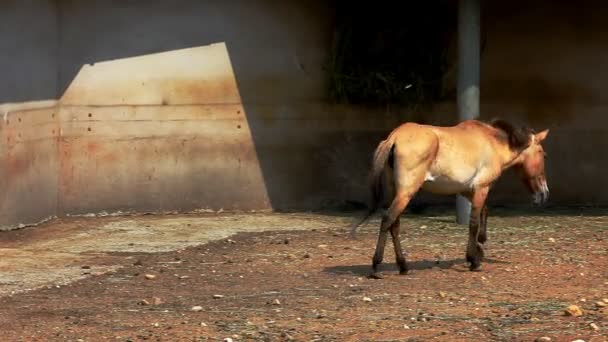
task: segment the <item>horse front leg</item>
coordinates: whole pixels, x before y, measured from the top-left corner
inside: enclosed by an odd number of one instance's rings
[[[471,203],[472,207],[470,216],[468,241],[466,255],[466,259],[470,264],[470,271],[479,271],[481,266],[481,261],[484,256],[484,252],[482,244],[479,241],[479,236],[482,219],[482,213],[488,193],[488,187],[476,189],[470,196]]]

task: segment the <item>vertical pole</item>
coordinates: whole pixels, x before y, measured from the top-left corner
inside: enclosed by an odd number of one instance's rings
[[[479,118],[479,100],[480,94],[479,90],[480,68],[480,0],[459,0],[458,19],[458,83],[457,88],[458,96],[457,100],[458,104],[458,112],[460,121]],[[457,195],[457,220],[458,224],[468,225],[471,207],[471,203],[461,195]]]

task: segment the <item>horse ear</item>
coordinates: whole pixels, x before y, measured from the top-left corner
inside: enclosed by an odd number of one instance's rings
[[[546,129],[536,134],[535,135],[535,140],[539,143],[546,139],[547,136],[549,132],[549,129]]]

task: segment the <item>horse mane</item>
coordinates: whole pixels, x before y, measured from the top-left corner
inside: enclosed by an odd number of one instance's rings
[[[526,126],[519,125],[515,125],[503,119],[495,119],[490,122],[491,126],[504,132],[507,136],[507,141],[510,148],[515,151],[520,151],[526,149],[530,144],[530,134],[535,133],[532,129]]]

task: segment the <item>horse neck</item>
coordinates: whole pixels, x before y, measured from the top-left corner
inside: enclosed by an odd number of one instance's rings
[[[508,150],[503,158],[503,170],[507,169],[513,166],[518,164],[523,151],[514,151],[507,147],[507,151]]]
[[[521,155],[523,151],[514,151],[506,142],[496,139],[495,138],[496,146],[496,151],[499,157],[500,162],[503,170],[509,168],[518,163]]]

